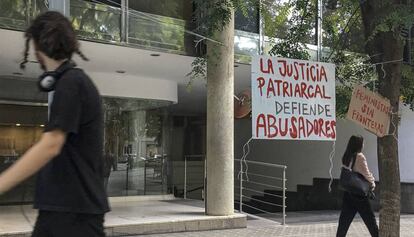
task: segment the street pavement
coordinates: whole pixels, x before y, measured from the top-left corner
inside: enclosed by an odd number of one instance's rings
[[[322,219],[319,221],[315,219],[311,220],[308,219],[306,223],[297,222],[283,226],[278,223],[266,220],[249,218],[247,228],[243,229],[206,231],[198,232],[193,232],[147,235],[144,237],[268,237],[272,236],[285,237],[335,237],[337,226],[336,220],[333,219],[327,220],[319,215],[315,215],[315,218]],[[360,218],[356,218],[352,224],[349,230],[347,237],[368,237],[370,235],[363,222]],[[401,237],[414,237],[414,215],[405,215],[401,217]],[[335,213],[333,216],[338,216]]]

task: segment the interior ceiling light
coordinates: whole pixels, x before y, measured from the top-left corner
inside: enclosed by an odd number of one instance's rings
[[[18,126],[18,127],[22,125],[18,123],[15,125]]]

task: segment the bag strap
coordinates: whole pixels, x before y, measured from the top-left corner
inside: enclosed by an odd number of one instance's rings
[[[356,159],[357,155],[356,153],[354,157],[353,155],[351,170],[353,171],[354,166],[356,162]]]

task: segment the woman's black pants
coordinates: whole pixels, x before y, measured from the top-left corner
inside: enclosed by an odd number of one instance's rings
[[[357,212],[358,212],[363,220],[369,231],[372,237],[379,237],[378,230],[378,226],[375,217],[374,213],[367,197],[358,197],[351,194],[347,192],[344,193],[342,208],[339,220],[339,223],[337,231],[337,237],[345,237],[352,222]]]

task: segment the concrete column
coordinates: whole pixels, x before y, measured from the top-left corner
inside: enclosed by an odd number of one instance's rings
[[[216,32],[213,38],[218,41],[224,43],[222,45],[209,41],[207,43],[207,54],[208,58],[207,67],[207,194],[206,211],[207,215],[219,215],[217,216],[232,215],[234,212],[234,129],[234,106],[233,102],[234,88],[234,12],[232,12],[229,24],[220,32]]]

